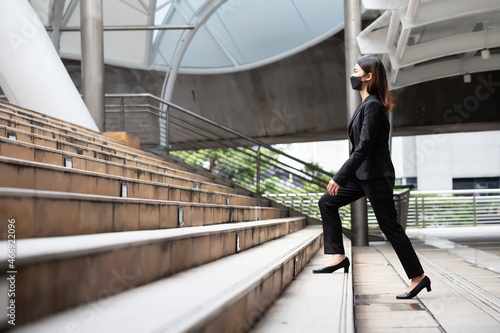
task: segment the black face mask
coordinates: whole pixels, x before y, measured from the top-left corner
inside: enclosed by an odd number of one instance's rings
[[[362,84],[363,83],[362,78],[367,75],[365,74],[364,76],[360,77],[352,76],[350,77],[351,85],[352,89],[357,90],[361,90]]]

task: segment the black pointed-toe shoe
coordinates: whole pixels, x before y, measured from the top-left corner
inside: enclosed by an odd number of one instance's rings
[[[406,292],[400,295],[395,296],[398,299],[410,299],[418,295],[419,292],[425,288],[427,289],[427,293],[431,291],[431,282],[430,280],[426,275],[419,283],[416,287],[409,292]]]
[[[349,271],[350,262],[348,258],[346,256],[346,258],[342,260],[339,264],[332,266],[326,266],[318,269],[314,269],[313,272],[314,274],[325,273],[332,273],[341,268],[344,268],[344,273],[348,273]]]

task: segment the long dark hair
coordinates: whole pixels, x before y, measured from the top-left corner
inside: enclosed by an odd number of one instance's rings
[[[357,63],[360,67],[366,74],[371,73],[373,78],[368,82],[367,91],[370,94],[378,94],[379,97],[386,110],[386,112],[390,112],[393,108],[395,104],[394,102],[394,98],[391,92],[389,91],[385,68],[383,64],[377,57],[371,56],[363,56],[357,60]]]

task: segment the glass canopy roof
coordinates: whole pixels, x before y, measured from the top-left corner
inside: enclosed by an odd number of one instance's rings
[[[192,29],[174,30],[128,30],[104,32],[105,58],[106,63],[136,68],[168,71],[178,56],[182,54],[179,72],[196,74],[232,72],[257,67],[290,56],[322,41],[343,29],[343,1],[319,0],[103,0],[103,23],[105,27],[120,26],[192,26]],[[60,8],[60,22],[61,30],[59,49],[62,58],[80,59],[80,31],[67,31],[69,27],[77,28],[80,24],[79,0],[31,0],[32,4],[46,26],[53,27],[57,24],[57,6],[65,6]]]
[[[338,0],[103,0],[105,60],[107,64],[143,69],[150,69],[194,74],[225,73],[251,69],[291,56],[328,38],[343,29],[344,1]],[[362,0],[363,8],[379,16],[357,36],[361,53],[379,55],[386,65],[392,89],[448,76],[500,69],[500,1],[493,0]],[[80,59],[80,23],[79,0],[30,0],[33,6],[46,26],[53,29],[51,36],[62,58]],[[106,30],[117,26],[129,29],[117,31]],[[165,29],[173,26],[184,29]]]

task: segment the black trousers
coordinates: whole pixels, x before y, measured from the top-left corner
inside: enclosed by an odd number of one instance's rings
[[[381,230],[385,235],[393,247],[409,279],[419,276],[424,273],[423,269],[411,243],[397,219],[397,214],[393,198],[393,192],[394,182],[392,178],[381,178],[366,180],[360,180],[355,177],[344,187],[339,188],[338,194],[335,197],[326,192],[319,201],[319,207],[321,212],[324,235],[324,254],[345,254],[343,243],[341,219],[339,213],[339,208],[357,200],[362,197],[367,196],[371,204]]]

